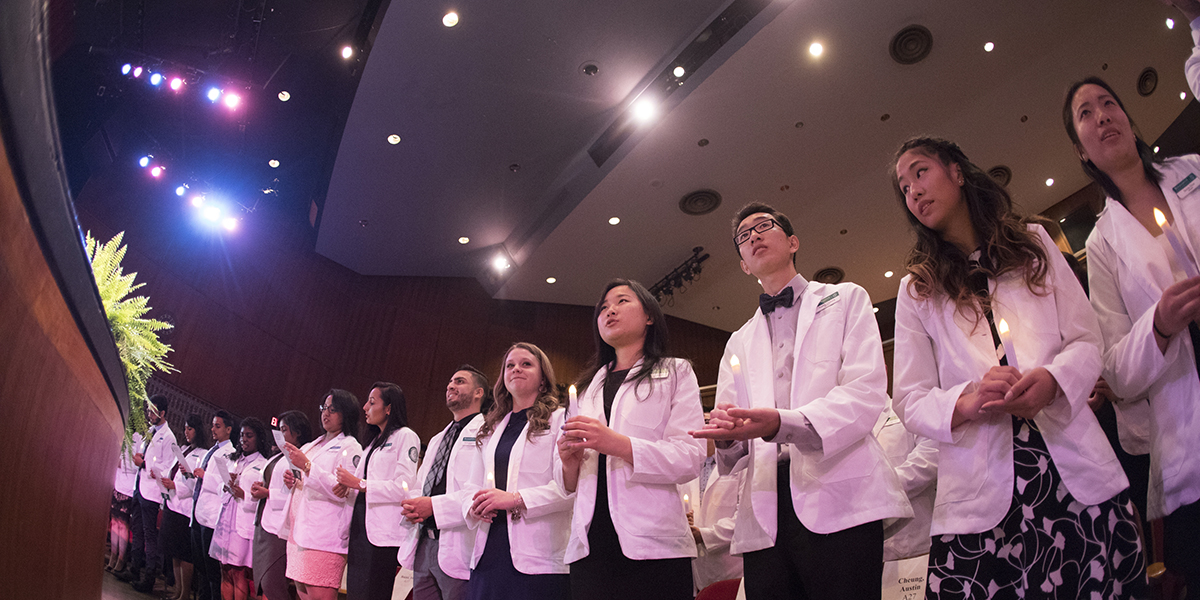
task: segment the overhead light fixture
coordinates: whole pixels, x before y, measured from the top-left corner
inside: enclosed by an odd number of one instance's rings
[[[401,137],[397,134],[392,134],[388,136],[387,140],[390,144],[395,145],[400,143]]]
[[[673,306],[675,299],[675,292],[685,293],[695,281],[699,279],[702,271],[702,263],[709,258],[709,254],[703,254],[703,247],[697,246],[692,249],[693,254],[677,267],[652,286],[648,290],[662,306]]]
[[[289,92],[285,90],[278,93],[278,97],[280,101],[287,102],[291,97]]]
[[[822,44],[818,42],[813,42],[809,47],[809,52],[812,56],[816,57],[820,57],[823,53],[824,48]]]
[[[1174,20],[1171,18],[1167,18],[1165,22],[1168,29],[1173,29],[1175,24]]]
[[[187,190],[187,186],[185,185],[181,185],[176,188],[175,192],[176,192],[177,196],[181,196],[181,197],[185,195]]]
[[[549,277],[546,279],[546,283],[551,284],[553,284],[557,281],[555,277]]]
[[[239,106],[241,99],[239,95],[230,93],[224,95],[224,103],[229,109],[234,110]]]
[[[1048,178],[1045,182],[1046,186],[1052,186],[1054,183],[1054,179],[1052,178]]]
[[[884,273],[885,278],[889,278],[893,277],[894,273],[893,271],[889,270]]]
[[[212,87],[207,91],[206,97],[212,102],[217,102],[220,98],[222,94],[222,90],[216,87]]]
[[[496,256],[493,260],[492,264],[494,268],[498,271],[502,272],[510,267],[510,264],[507,258],[503,256]]]
[[[143,68],[140,66],[134,67],[133,74],[134,78],[139,78],[143,72]]]
[[[471,241],[468,237],[464,236],[459,238],[458,239],[458,243],[462,244],[463,245],[467,244]]]
[[[643,98],[635,103],[632,113],[635,119],[643,123],[653,120],[657,113],[657,108],[654,102],[648,98]]]
[[[341,55],[344,59],[348,59],[352,57],[354,52],[353,48],[348,45],[342,48]]]
[[[994,47],[994,43],[989,41],[984,44],[984,48],[985,52],[989,52],[993,51]]]
[[[127,63],[122,66],[121,71],[122,75],[127,75],[131,72],[132,68],[132,64]]]
[[[206,219],[210,221],[215,222],[219,220],[221,215],[221,211],[219,207],[213,206],[206,206],[202,212],[202,216]]]
[[[683,76],[686,72],[683,66],[676,66],[673,71],[673,75],[678,78]]]
[[[179,91],[182,87],[184,83],[183,78],[176,77],[171,79],[169,86],[173,91]]]
[[[150,172],[153,177],[157,178],[161,176],[165,168],[156,165],[152,168]]]
[[[222,225],[226,230],[231,231],[235,230],[238,226],[238,222],[236,218],[232,217],[227,217],[222,221]]]
[[[453,27],[457,25],[459,21],[459,16],[456,12],[452,11],[445,14],[442,20],[443,25],[449,28]]]
[[[199,208],[203,206],[205,202],[204,201],[204,197],[201,195],[197,195],[192,197],[190,202],[193,207]]]
[[[1064,223],[1066,219],[1065,217],[1061,218],[1060,217],[1059,223]]]
[[[272,168],[278,168],[280,165],[280,161],[276,159],[272,159],[268,161],[268,165]]]
[[[1160,148],[1159,146],[1154,146],[1153,148],[1153,152],[1157,154],[1159,152]]]
[[[1185,92],[1180,92],[1180,99],[1182,100],[1186,100],[1187,98],[1187,93]]]
[[[878,313],[880,309],[878,308],[880,307],[873,307],[873,313]]]
[[[163,76],[159,73],[153,73],[149,79],[151,85],[155,86],[159,86],[163,81]]]
[[[611,225],[615,225],[619,224],[621,220],[620,219],[619,217],[613,216],[607,222]]]
[[[144,168],[148,167],[152,158],[152,155],[146,155],[137,160],[140,167]]]

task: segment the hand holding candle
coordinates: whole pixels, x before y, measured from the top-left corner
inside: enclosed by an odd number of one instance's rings
[[[1189,258],[1184,245],[1182,241],[1167,220],[1163,212],[1156,207],[1153,212],[1156,221],[1171,245],[1175,252],[1177,261],[1186,274],[1189,279],[1200,275],[1194,262]]]
[[[692,509],[690,502],[690,498],[688,494],[683,494],[683,501],[685,513],[691,513]]]
[[[1007,364],[1015,369],[1020,370],[1016,357],[1010,333],[1009,327],[1005,319],[1001,318],[997,324],[997,328],[1007,360]]]

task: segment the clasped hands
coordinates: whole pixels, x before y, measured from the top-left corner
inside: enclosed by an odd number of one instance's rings
[[[475,518],[491,523],[498,512],[505,512],[516,508],[519,503],[518,496],[514,493],[495,488],[479,489],[475,494],[470,512]]]
[[[1042,367],[1035,368],[1022,375],[1018,369],[1010,366],[997,366],[991,368],[983,377],[975,391],[961,395],[956,404],[952,421],[952,426],[963,422],[984,419],[996,414],[1008,414],[1027,419],[1032,418],[1060,394],[1060,387],[1050,372]]]
[[[576,415],[566,420],[562,427],[562,433],[557,442],[560,457],[566,466],[576,467],[582,459],[584,449],[593,449],[604,455],[626,457],[630,453],[631,443],[628,437],[618,433],[596,418],[580,415]]]

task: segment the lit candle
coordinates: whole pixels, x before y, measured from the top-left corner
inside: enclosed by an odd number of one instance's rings
[[[691,512],[692,509],[690,503],[690,499],[688,494],[683,494],[683,502],[685,510],[685,515],[687,512]]]
[[[1157,223],[1167,238],[1175,253],[1178,262],[1185,272],[1188,278],[1192,278],[1200,275],[1195,264],[1189,259],[1182,241],[1178,236],[1171,225],[1167,221],[1161,210],[1155,208],[1153,212]]]
[[[737,399],[737,405],[745,407],[750,407],[749,397],[744,376],[743,376],[740,365],[740,361],[737,355],[732,355],[729,362],[734,379],[735,391]]]
[[[495,487],[495,477],[493,472],[489,472],[487,475],[487,485],[486,487],[490,489]]]
[[[403,496],[401,500],[405,500],[409,499],[408,493],[409,489],[407,481],[402,481]]]
[[[1004,319],[1000,319],[997,324],[997,328],[1006,357],[1008,365],[1019,370],[1019,368],[1012,341],[1008,324]]]
[[[573,406],[577,403],[577,391],[576,386],[572,384],[568,387],[569,401],[569,405]]]

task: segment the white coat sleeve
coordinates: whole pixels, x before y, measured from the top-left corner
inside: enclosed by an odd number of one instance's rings
[[[738,499],[738,492],[741,488],[745,473],[741,471],[735,475],[737,482],[735,486],[729,486],[728,493],[723,495],[725,497],[713,500],[726,505],[731,505],[735,507],[734,513],[725,518],[720,519],[710,525],[696,528],[700,530],[705,552],[720,551],[728,549],[731,543],[737,518],[736,508]]]
[[[821,450],[826,457],[835,455],[872,434],[872,427],[887,406],[887,374],[882,352],[882,342],[869,298],[862,288],[855,286],[850,288],[845,298],[844,327],[841,342],[840,364],[836,384],[824,397],[813,399],[800,409],[780,410],[781,423],[779,432],[773,440],[788,439],[804,440],[810,436],[805,418],[821,438]]]
[[[649,378],[652,386],[670,386],[669,395],[666,399],[670,403],[669,414],[661,440],[630,438],[633,458],[633,473],[627,480],[631,483],[666,484],[680,484],[697,478],[700,474],[707,451],[705,443],[690,436],[688,432],[700,429],[704,426],[698,381],[691,366],[687,361],[675,359],[671,375],[666,381]],[[661,396],[667,389],[652,391],[653,396]],[[659,401],[657,397],[646,401]]]
[[[568,495],[558,481],[553,477],[548,481],[541,485],[517,489],[526,508],[525,513],[528,517],[537,517],[548,514],[570,510],[574,503],[574,495]],[[562,425],[565,419],[565,411],[555,411],[551,419],[549,431],[544,434],[547,439],[539,442],[540,449],[531,444],[526,443],[525,452],[535,451],[550,452],[552,473],[561,473],[561,463],[554,460],[558,457],[557,442],[562,433]]]
[[[397,454],[398,463],[391,479],[370,479],[367,484],[367,488],[374,500],[386,502],[401,502],[405,494],[403,484],[407,482],[411,491],[415,482],[417,462],[411,458],[418,455],[420,442],[419,437],[411,428],[404,427],[391,434],[391,442],[400,448]]]
[[[906,457],[905,462],[895,468],[907,496],[911,498],[921,493],[937,480],[938,448],[938,442],[928,438],[918,438],[916,445]]]
[[[462,487],[456,491],[434,496],[431,499],[434,518],[439,529],[450,529],[466,525],[466,511],[470,506],[470,501],[481,485],[477,482],[469,478],[463,482]],[[477,461],[483,461],[479,456],[481,452],[475,443],[464,444],[459,451],[473,453],[469,460],[472,465]],[[449,466],[445,477],[449,478],[453,476]],[[462,444],[461,440],[455,443]]]
[[[727,447],[723,448],[717,443],[715,455],[719,474],[726,475],[745,468],[748,463],[741,460],[748,455],[748,444],[744,441],[732,441]],[[736,405],[740,404],[735,389],[732,372],[729,361],[733,354],[730,344],[727,343],[719,367],[715,404],[727,403]]]
[[[342,442],[342,450],[328,466],[313,464],[308,475],[304,479],[305,489],[310,489],[324,496],[332,502],[347,502],[352,504],[356,497],[356,491],[352,489],[345,498],[339,498],[332,490],[337,485],[336,472],[336,467],[339,466],[351,472],[355,470],[355,457],[361,457],[362,449],[358,441],[352,437],[346,436]]]

